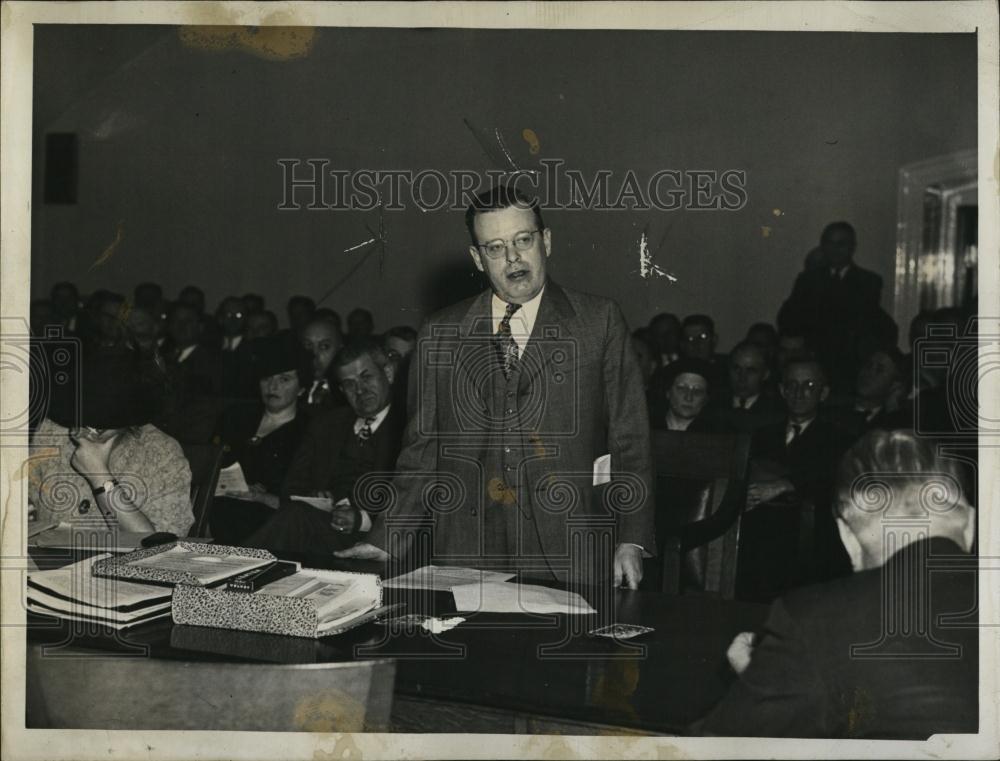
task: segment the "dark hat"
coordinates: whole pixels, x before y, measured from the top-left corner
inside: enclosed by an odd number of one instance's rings
[[[253,340],[249,345],[254,376],[259,381],[277,374],[292,371],[297,372],[301,385],[307,385],[312,377],[312,355],[289,334],[277,334]]]
[[[73,362],[71,367],[51,384],[51,399],[47,417],[63,427],[87,426],[100,429],[124,428],[144,425],[154,420],[162,408],[165,396],[163,377],[152,361],[145,361],[131,350],[111,353],[87,353]]]
[[[690,357],[681,357],[667,366],[664,372],[665,388],[669,389],[677,378],[683,374],[695,374],[704,378],[710,393],[713,381],[717,376],[716,372],[710,363],[701,359]]]

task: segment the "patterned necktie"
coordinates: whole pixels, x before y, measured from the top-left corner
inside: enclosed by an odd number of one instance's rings
[[[373,434],[371,424],[375,421],[375,417],[366,417],[364,420],[364,424],[357,434],[360,441],[364,442],[370,439]]]
[[[521,308],[520,304],[507,303],[505,315],[500,322],[496,335],[497,346],[505,378],[509,379],[513,368],[518,360],[518,346],[511,333],[510,324],[510,318]]]

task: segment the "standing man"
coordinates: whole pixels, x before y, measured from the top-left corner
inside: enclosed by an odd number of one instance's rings
[[[564,579],[582,574],[637,588],[642,575],[642,556],[654,553],[652,481],[648,423],[642,379],[620,308],[610,300],[563,288],[547,278],[547,262],[552,250],[552,232],[545,225],[536,201],[530,202],[512,188],[500,186],[476,197],[466,212],[473,263],[488,278],[491,289],[433,315],[422,327],[409,385],[410,417],[394,481],[395,509],[377,515],[368,546],[356,547],[341,556],[384,557],[393,517],[430,516],[433,561],[520,571],[522,577]],[[611,530],[607,557],[573,560],[570,533],[583,525]]]
[[[848,222],[834,222],[824,227],[820,243],[825,265],[806,270],[798,275],[791,295],[782,306],[778,316],[779,331],[786,333],[793,324],[801,329],[806,340],[818,353],[819,357],[832,372],[831,383],[835,391],[849,390],[858,369],[857,341],[870,331],[879,319],[879,304],[882,286],[881,276],[855,265],[853,258],[857,243],[855,229]]]

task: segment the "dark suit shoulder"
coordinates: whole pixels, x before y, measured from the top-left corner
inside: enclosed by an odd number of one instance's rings
[[[348,424],[353,424],[357,417],[353,409],[349,406],[341,406],[318,410],[311,415],[309,425],[310,429],[314,431],[331,430],[336,430]]]

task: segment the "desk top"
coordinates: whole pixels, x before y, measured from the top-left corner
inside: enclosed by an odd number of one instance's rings
[[[725,658],[725,650],[736,632],[758,628],[766,612],[766,606],[694,596],[673,596],[625,590],[576,588],[598,611],[597,615],[573,616],[475,613],[453,630],[435,636],[421,629],[368,624],[341,635],[315,640],[171,624],[169,620],[150,623],[119,634],[32,616],[27,637],[51,650],[82,648],[189,661],[252,661],[276,663],[310,663],[388,657],[397,658],[396,695],[568,720],[633,728],[658,733],[680,733],[720,699],[731,677]],[[410,590],[386,590],[386,602],[406,601],[406,611],[455,616],[452,594]],[[587,636],[589,630],[614,621],[652,627],[654,631],[627,642]],[[324,561],[322,565],[350,570],[377,570],[369,565]],[[42,566],[50,564],[33,552]]]

